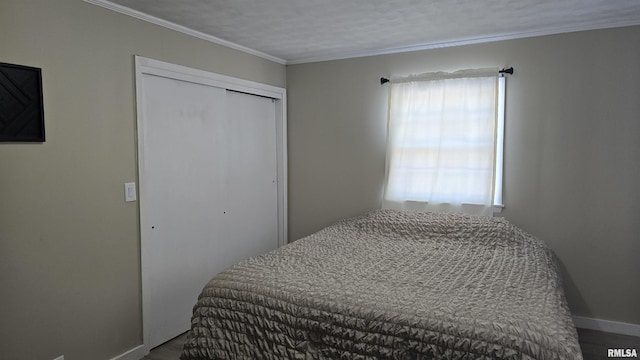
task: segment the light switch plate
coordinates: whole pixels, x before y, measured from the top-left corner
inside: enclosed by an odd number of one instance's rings
[[[136,186],[135,182],[129,182],[131,183],[126,183],[124,184],[125,194],[125,202],[133,202],[137,200],[137,197]]]

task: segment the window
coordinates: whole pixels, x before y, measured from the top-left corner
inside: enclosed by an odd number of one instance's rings
[[[502,206],[502,164],[504,89],[504,78],[498,76],[498,69],[482,69],[478,70],[465,70],[453,73],[433,73],[392,80],[390,90],[386,181],[383,207],[446,211],[458,211],[491,215],[494,209]]]

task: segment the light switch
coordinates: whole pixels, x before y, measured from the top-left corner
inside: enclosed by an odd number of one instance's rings
[[[124,184],[125,192],[125,202],[133,202],[137,200],[136,186],[135,182],[129,182],[131,183],[126,183]]]

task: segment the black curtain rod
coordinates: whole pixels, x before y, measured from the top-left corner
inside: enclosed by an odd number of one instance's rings
[[[508,67],[510,68],[504,68],[498,71],[499,74],[511,74],[511,76],[514,72],[514,68],[512,67]],[[381,77],[380,80],[380,84],[383,85],[391,81],[387,78]]]

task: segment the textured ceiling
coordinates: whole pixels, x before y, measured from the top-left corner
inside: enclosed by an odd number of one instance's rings
[[[253,50],[281,59],[287,63],[295,63],[342,58],[464,43],[478,42],[600,28],[640,24],[640,0],[367,0],[111,0],[110,2]],[[98,0],[92,3],[108,3],[108,1]]]

